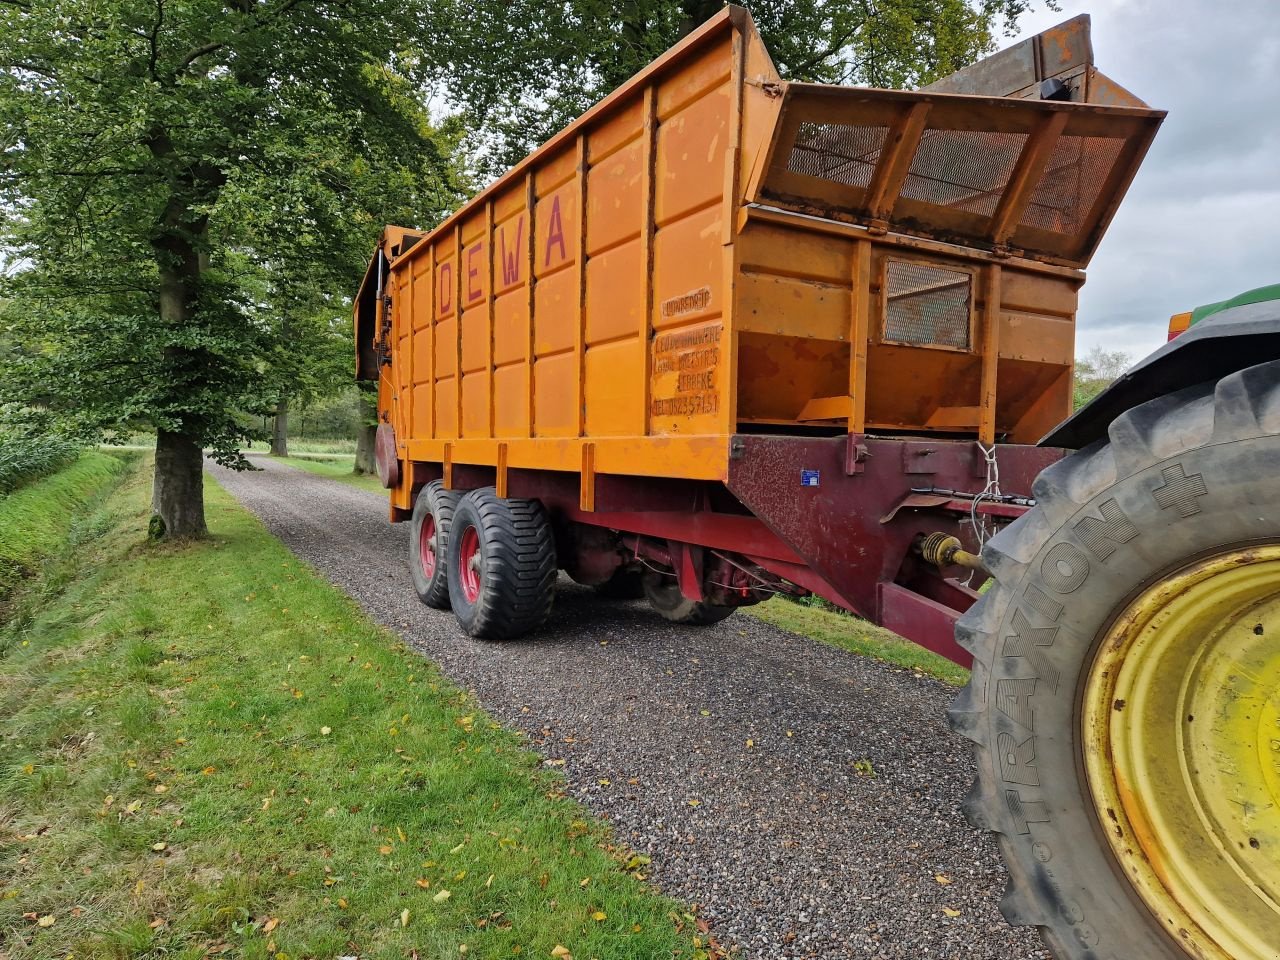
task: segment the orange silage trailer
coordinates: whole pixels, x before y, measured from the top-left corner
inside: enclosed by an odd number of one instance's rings
[[[963,581],[982,536],[1026,511],[1032,478],[1061,453],[1030,445],[1070,412],[1076,295],[1090,257],[1163,117],[1100,76],[1090,63],[1086,20],[1069,23],[1016,97],[875,90],[781,82],[745,10],[728,7],[428,233],[387,227],[355,303],[359,377],[378,380],[379,454],[394,521],[414,519],[414,577],[424,601],[454,607],[472,634],[499,637],[533,629],[545,615],[557,566],[581,582],[646,594],[668,617],[707,622],[776,592],[817,593],[964,663],[952,627],[975,596]],[[532,599],[503,600],[485,525],[485,511],[503,514],[509,550],[520,537],[541,543],[524,583],[540,583]],[[468,491],[467,543],[450,529]],[[515,607],[496,619],[475,614],[476,603]],[[1054,99],[1040,99],[1045,78],[1055,78]]]

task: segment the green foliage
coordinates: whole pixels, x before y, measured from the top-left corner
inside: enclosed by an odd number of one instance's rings
[[[444,72],[454,101],[464,108],[484,172],[493,174],[509,166],[720,9],[720,0],[625,0],[619,4],[593,0],[545,3],[540,0],[458,0],[438,6],[436,30],[450,39],[450,56]],[[1011,31],[1018,17],[1033,7],[1033,0],[881,0],[873,5],[856,0],[745,0],[784,79],[903,88],[924,84],[969,63],[990,50],[1000,30]]]
[[[0,627],[10,651],[0,662],[0,719],[6,735],[0,789],[8,834],[22,838],[0,846],[0,953],[15,960],[56,957],[299,958],[549,958],[560,945],[580,959],[702,957],[682,908],[639,882],[649,859],[615,848],[607,831],[564,795],[563,781],[436,671],[296,558],[218,487],[209,485],[209,519],[215,538],[183,546],[137,547],[147,520],[150,486],[137,476],[107,504],[116,521],[85,549],[80,573],[19,632]]]
[[[1074,374],[1073,397],[1073,409],[1079,409],[1090,402],[1133,365],[1133,357],[1124,351],[1108,351],[1095,345],[1085,357],[1076,359]]]
[[[4,599],[23,578],[30,575],[44,558],[55,552],[87,507],[122,472],[122,461],[116,457],[96,452],[87,452],[73,464],[0,499],[0,599]]]
[[[0,429],[0,499],[26,484],[52,473],[75,459],[81,448],[78,444],[63,438],[6,434]]]
[[[350,294],[381,225],[391,220],[427,226],[460,197],[450,159],[457,133],[431,126],[416,94],[427,75],[420,53],[425,17],[417,5],[374,0],[347,0],[339,13],[327,5],[293,0],[104,0],[18,0],[0,5],[0,240],[11,268],[0,284],[1,398],[49,408],[62,428],[86,439],[145,427],[181,433],[231,463],[246,432],[238,412],[262,409],[285,382],[309,382],[282,362],[337,336]]]

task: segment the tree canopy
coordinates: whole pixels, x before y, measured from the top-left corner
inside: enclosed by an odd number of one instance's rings
[[[536,0],[454,0],[435,9],[436,32],[450,39],[437,75],[444,100],[464,110],[470,135],[467,143],[486,174],[504,170],[723,7],[721,0],[566,0],[555,4]],[[791,80],[911,88],[948,74],[989,52],[1001,31],[1010,31],[1035,0],[751,0],[740,0],[749,9],[783,78]]]
[[[8,0],[0,6],[0,237],[9,257],[4,322],[22,349],[4,378],[6,400],[45,389],[63,427],[89,436],[146,425],[158,431],[157,511],[171,532],[197,535],[205,528],[199,496],[201,447],[230,462],[246,432],[237,414],[261,401],[277,329],[261,271],[305,259],[311,280],[321,286],[336,276],[345,288],[386,220],[429,223],[458,201],[449,131],[432,128],[417,97],[425,69],[414,48],[414,5],[376,0],[232,0],[223,4],[197,0]]]

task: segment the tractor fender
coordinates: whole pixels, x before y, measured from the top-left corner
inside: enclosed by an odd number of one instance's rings
[[[1243,369],[1280,357],[1280,301],[1272,300],[1230,308],[1209,316],[1151,354],[1108,387],[1091,402],[1063,421],[1040,441],[1040,446],[1080,449],[1105,436],[1111,423],[1123,413],[1148,401],[1206,381],[1215,381]]]

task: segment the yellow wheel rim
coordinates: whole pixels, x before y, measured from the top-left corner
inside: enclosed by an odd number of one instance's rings
[[[1085,769],[1100,823],[1121,866],[1146,904],[1188,955],[1206,960],[1274,960],[1280,953],[1280,545],[1235,550],[1202,561],[1157,584],[1133,601],[1104,637],[1085,685],[1082,715]]]

